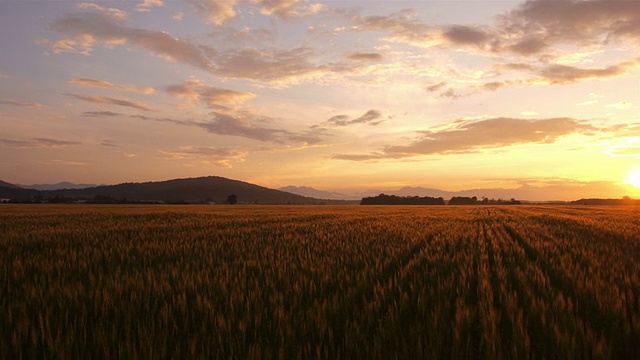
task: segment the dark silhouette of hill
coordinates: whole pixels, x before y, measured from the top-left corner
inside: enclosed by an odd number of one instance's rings
[[[38,196],[40,192],[36,190],[24,189],[16,185],[6,182],[0,180],[0,198],[5,199],[30,199]]]
[[[0,180],[0,187],[8,188],[13,189],[20,189],[20,187],[16,185]]]
[[[71,189],[44,191],[41,192],[45,199],[57,198],[92,199],[99,197],[103,200],[125,201],[130,202],[138,201],[149,202],[178,202],[201,203],[208,202],[225,203],[230,195],[236,195],[238,204],[316,204],[327,203],[325,201],[275,190],[249,183],[215,176],[210,177],[190,178],[153,182],[135,183],[126,183],[115,185],[94,187],[82,189]]]

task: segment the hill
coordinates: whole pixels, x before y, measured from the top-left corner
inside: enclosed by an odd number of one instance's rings
[[[34,197],[39,195],[39,192],[35,190],[25,189],[13,184],[0,180],[0,198],[5,199],[14,199],[18,198],[23,199],[30,199]]]
[[[207,202],[224,203],[229,195],[236,195],[238,203],[251,204],[321,204],[327,201],[315,199],[272,189],[241,181],[214,176],[206,177],[178,179],[163,181],[139,183],[126,183],[115,185],[94,187],[82,189],[66,189],[46,191],[41,192],[45,199],[59,198],[92,199],[97,196],[110,198],[120,201],[150,201],[202,203]]]
[[[25,189],[44,190],[50,190],[73,189],[80,189],[100,186],[95,184],[77,184],[64,181],[66,182],[61,182],[53,184],[41,184],[23,185],[21,184],[17,186]]]

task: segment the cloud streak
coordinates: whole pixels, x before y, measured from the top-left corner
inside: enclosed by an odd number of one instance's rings
[[[213,108],[225,105],[239,105],[250,99],[254,98],[255,94],[230,90],[207,85],[196,79],[189,79],[181,84],[171,85],[165,89],[171,95],[178,98],[184,99],[191,103],[204,103],[208,106]]]
[[[143,103],[127,99],[113,97],[107,96],[101,96],[86,94],[87,95],[79,94],[68,93],[67,96],[75,98],[83,101],[100,104],[109,105],[114,105],[133,108],[140,110],[154,112],[152,111],[157,111],[149,106]]]
[[[556,118],[529,120],[510,118],[492,118],[478,121],[456,121],[444,130],[428,130],[418,132],[418,138],[406,145],[400,145],[386,146],[379,152],[367,154],[340,154],[332,156],[337,159],[360,161],[364,160],[395,159],[422,155],[445,154],[460,154],[476,152],[485,149],[501,148],[520,144],[541,143],[550,144],[564,136],[576,133],[590,133],[599,129],[573,118]]]
[[[342,127],[359,124],[367,124],[373,126],[380,124],[384,120],[380,120],[382,117],[382,112],[373,109],[368,111],[363,115],[357,118],[353,119],[349,119],[349,116],[345,115],[337,115],[332,117],[328,120],[319,125],[316,125],[312,128],[327,128]]]
[[[14,100],[10,99],[3,99],[1,100],[0,101],[0,105],[5,105],[24,108],[40,108],[44,105],[37,103],[27,103]]]
[[[113,84],[109,82],[105,81],[85,78],[74,78],[69,80],[69,84],[80,86],[101,88],[110,89],[129,92],[135,92],[143,94],[152,94],[154,91],[154,89],[150,87],[144,87],[126,86]]]
[[[40,40],[40,44],[49,46],[54,54],[69,52],[90,55],[95,45],[100,43],[108,47],[125,44],[140,48],[166,59],[194,66],[200,69],[224,78],[248,79],[259,82],[283,84],[297,83],[306,79],[324,77],[328,75],[344,75],[357,71],[361,66],[352,64],[333,63],[324,65],[315,64],[312,60],[316,55],[312,48],[304,46],[288,50],[248,48],[230,49],[224,51],[215,49],[210,46],[196,44],[189,41],[177,39],[165,32],[126,26],[103,14],[83,13],[69,15],[53,22],[50,26],[50,30],[63,34],[67,38],[56,41]],[[212,3],[201,1],[197,2],[198,6],[224,6],[226,2],[217,0]]]
[[[50,25],[49,29],[56,32],[61,33],[72,38],[61,40],[69,42],[68,51],[77,52],[76,46],[81,43],[84,54],[91,52],[91,48],[97,41],[101,41],[107,45],[114,45],[128,43],[156,54],[172,61],[183,62],[207,71],[212,71],[215,67],[205,55],[206,49],[185,41],[174,38],[165,32],[124,26],[103,14],[82,13],[68,15],[63,18],[56,20]],[[67,51],[54,43],[54,53],[56,48],[58,53]]]
[[[2,144],[13,147],[26,148],[60,148],[70,146],[79,145],[83,142],[70,141],[57,139],[38,137],[40,138],[34,138],[30,140],[22,140],[4,139],[0,139],[0,144]]]
[[[199,147],[198,147],[186,146],[176,150],[159,150],[162,154],[167,155],[169,159],[182,160],[198,160],[213,165],[226,168],[231,168],[234,163],[243,162],[248,152],[233,148]]]

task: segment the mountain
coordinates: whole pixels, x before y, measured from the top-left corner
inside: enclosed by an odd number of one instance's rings
[[[318,199],[326,199],[339,200],[352,199],[349,196],[341,193],[335,192],[324,191],[309,187],[287,186],[278,189],[278,190],[307,197],[310,197]]]
[[[0,187],[15,189],[20,189],[20,187],[16,185],[0,180]]]
[[[97,196],[109,197],[119,200],[135,201],[196,202],[211,202],[221,203],[225,202],[229,195],[236,195],[238,203],[263,204],[319,204],[327,201],[315,199],[268,188],[240,181],[214,176],[208,177],[177,179],[165,181],[138,183],[126,183],[115,185],[94,187],[82,189],[70,189],[42,191],[43,196],[46,200],[54,197],[69,198],[78,198],[91,199]]]
[[[0,180],[0,198],[7,199],[14,199],[18,198],[23,199],[29,199],[39,195],[39,191],[28,189],[24,189],[16,185],[6,182]]]
[[[43,190],[45,191],[48,190],[75,189],[82,189],[94,187],[99,186],[95,184],[76,184],[68,182],[60,182],[55,184],[43,184],[23,185],[19,185],[19,187],[26,189]]]

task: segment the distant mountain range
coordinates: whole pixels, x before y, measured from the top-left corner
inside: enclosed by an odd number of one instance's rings
[[[561,185],[538,188],[525,185],[512,189],[499,188],[477,189],[458,191],[449,191],[420,187],[404,187],[397,190],[337,191],[324,191],[309,187],[289,186],[276,190],[241,181],[214,176],[209,177],[191,178],[139,183],[126,183],[115,185],[106,185],[76,184],[65,182],[54,184],[40,184],[25,186],[12,184],[0,180],[0,199],[18,199],[27,201],[37,199],[61,201],[78,200],[90,200],[102,196],[102,200],[134,202],[153,202],[224,203],[230,195],[236,195],[238,203],[253,204],[356,204],[363,198],[381,194],[401,196],[442,198],[448,200],[454,197],[471,197],[508,200],[512,199],[543,202],[556,199],[562,202],[591,197],[590,194],[604,194],[606,198],[621,199],[601,190],[606,188],[596,183],[590,188]]]
[[[348,194],[337,192],[323,191],[308,187],[287,186],[278,189],[280,190],[304,196],[327,199],[342,200],[359,200],[365,197],[375,196],[383,193],[387,195],[430,197],[448,199],[455,197],[471,197],[475,196],[479,198],[483,197],[499,199],[497,198],[508,199],[526,194],[520,189],[476,189],[460,191],[447,191],[436,189],[420,187],[404,187],[397,190],[369,190],[365,192],[356,192]]]
[[[255,204],[307,204],[344,203],[340,201],[321,200],[272,189],[236,180],[221,177],[211,176],[207,177],[179,179],[165,181],[136,183],[126,183],[115,185],[89,187],[85,188],[48,190],[25,189],[9,183],[4,182],[0,183],[0,198],[19,199],[26,199],[41,198],[47,200],[61,201],[63,199],[91,200],[100,197],[102,202],[106,199],[131,202],[135,201],[152,202],[224,203],[230,195],[236,195],[238,203]]]
[[[25,189],[42,190],[46,191],[47,190],[76,189],[82,189],[100,186],[96,184],[76,184],[68,182],[60,182],[55,184],[38,184],[28,185],[16,184],[15,186]]]
[[[351,197],[348,195],[336,192],[324,191],[316,189],[309,187],[287,186],[278,189],[278,190],[307,197],[322,199],[343,200],[356,200],[356,198]]]

